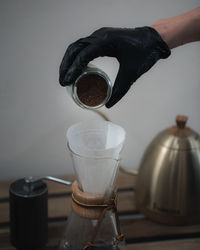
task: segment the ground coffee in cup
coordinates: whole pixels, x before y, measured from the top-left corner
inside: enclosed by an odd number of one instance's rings
[[[96,74],[89,74],[84,76],[78,81],[77,86],[77,95],[80,101],[84,104],[91,107],[98,106],[104,102],[107,96],[108,88],[108,86],[106,80],[102,77]]]
[[[106,104],[109,99],[111,95],[112,89],[112,85],[110,80],[106,73],[101,70],[102,69],[97,68],[92,65],[92,66],[89,64],[82,73],[76,80],[73,84],[68,87],[70,91],[72,97],[76,103],[78,105],[83,108],[90,109],[96,109],[101,107]]]

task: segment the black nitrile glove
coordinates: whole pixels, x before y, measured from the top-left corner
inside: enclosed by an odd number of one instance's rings
[[[151,68],[159,59],[168,57],[171,53],[169,48],[157,32],[157,31],[150,27],[144,27],[132,29],[120,28],[109,28],[105,27],[97,30],[88,37],[80,39],[69,46],[64,56],[60,66],[60,76],[59,81],[62,86],[70,85],[79,76],[90,61],[100,56],[108,56],[117,58],[120,64],[119,70],[114,85],[112,95],[105,107],[110,108],[115,104],[126,94],[130,87],[140,76]]]

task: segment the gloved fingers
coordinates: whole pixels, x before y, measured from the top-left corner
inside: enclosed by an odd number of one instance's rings
[[[98,45],[89,44],[87,47],[80,51],[80,52],[76,57],[73,63],[70,67],[65,75],[64,79],[64,83],[65,82],[71,83],[74,82],[77,77],[81,74],[83,70],[91,60],[100,56],[104,56],[103,55],[102,47],[97,44]]]
[[[110,99],[106,104],[107,109],[108,108],[111,108],[113,106],[119,101],[121,100],[123,96],[127,93],[131,85],[129,86],[128,84],[127,86],[119,91],[113,91],[113,93]]]
[[[68,47],[65,53],[61,63],[60,65],[59,74],[59,81],[62,86],[66,86],[67,85],[71,83],[69,83],[64,81],[65,76],[69,68],[78,54],[79,54],[79,52],[87,46],[88,46],[89,43],[88,38],[82,38],[80,39],[68,46]]]
[[[108,108],[110,108],[113,106],[127,93],[130,88],[132,84],[135,80],[136,79],[136,75],[134,71],[132,69],[131,71],[126,68],[127,67],[121,66],[120,65],[119,71],[118,73],[113,87],[112,94],[109,100],[106,104],[107,109]]]

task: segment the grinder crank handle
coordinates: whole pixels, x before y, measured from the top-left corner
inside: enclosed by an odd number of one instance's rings
[[[71,186],[73,182],[64,180],[62,179],[57,178],[50,176],[46,176],[35,178],[31,176],[30,177],[26,177],[25,180],[26,183],[30,183],[31,184],[37,182],[41,180],[48,180],[62,184],[66,185]]]

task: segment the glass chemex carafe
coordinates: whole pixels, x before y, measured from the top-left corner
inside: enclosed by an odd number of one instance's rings
[[[59,250],[89,250],[96,249],[94,250],[124,249],[123,235],[121,234],[120,229],[116,206],[116,198],[114,189],[115,181],[118,171],[120,155],[125,139],[125,132],[123,128],[110,122],[98,120],[78,123],[70,127],[67,131],[67,137],[68,147],[71,153],[73,164],[77,179],[72,186],[72,210],[67,222],[64,235],[59,244]]]

